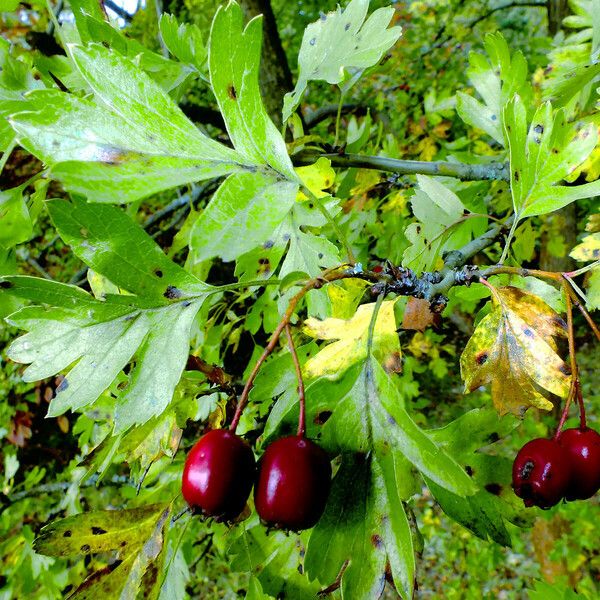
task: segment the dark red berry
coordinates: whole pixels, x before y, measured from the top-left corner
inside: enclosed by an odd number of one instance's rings
[[[255,478],[256,468],[253,452],[247,443],[229,430],[221,429],[208,432],[193,446],[186,459],[182,479],[182,493],[190,507],[199,509],[206,515],[216,517],[223,520],[230,520],[238,516],[243,509],[252,487]]]
[[[256,510],[263,522],[269,526],[297,531],[313,527],[317,522],[323,513],[329,492],[331,480],[331,467],[329,457],[319,446],[307,439],[297,436],[290,436],[278,440],[269,445],[259,463],[259,472],[254,494]]]
[[[564,496],[568,486],[570,473],[568,460],[562,447],[554,440],[542,438],[537,438],[524,445],[518,453],[513,464],[512,476],[513,486],[516,495],[523,499],[525,506],[537,506],[541,508],[549,508],[557,504]]]
[[[566,494],[566,500],[586,499],[593,496],[600,488],[600,434],[593,429],[587,428],[576,428],[564,430],[558,437],[558,442],[563,449],[568,459],[570,470],[570,480]]]

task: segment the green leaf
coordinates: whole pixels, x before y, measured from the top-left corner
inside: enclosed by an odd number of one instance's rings
[[[347,562],[341,581],[342,597],[359,599],[378,598],[385,588],[385,563],[389,560],[394,582],[404,597],[412,598],[415,566],[411,531],[403,506],[395,490],[393,474],[383,469],[377,461],[367,455],[344,455],[341,466],[334,480],[326,510],[310,537],[306,557],[306,569],[309,576],[327,584],[333,583]]]
[[[68,410],[79,410],[93,403],[110,385],[134,355],[136,359],[126,386],[120,388],[114,412],[114,430],[119,432],[161,414],[169,403],[187,361],[191,325],[206,296],[213,289],[182,269],[166,257],[152,239],[118,207],[56,200],[50,203],[50,212],[60,233],[86,263],[118,285],[138,295],[108,296],[105,301],[99,301],[73,286],[32,278],[4,277],[0,288],[7,293],[56,307],[49,309],[27,307],[11,316],[11,323],[30,332],[13,342],[7,353],[14,361],[31,364],[22,375],[27,382],[50,376],[71,367],[50,404],[49,415],[56,416]]]
[[[384,54],[397,40],[401,34],[401,28],[397,26],[387,29],[394,13],[393,7],[378,8],[366,19],[369,4],[369,0],[351,0],[344,10],[339,6],[336,11],[321,15],[319,20],[307,26],[304,33],[298,59],[298,68],[299,74],[295,89],[284,97],[283,120],[286,121],[299,104],[309,81],[324,80],[331,84],[339,84],[345,81],[349,72],[353,83],[365,69],[378,63]]]
[[[554,62],[553,67],[558,69],[557,73],[551,71],[551,77],[543,82],[543,99],[549,101],[557,108],[561,108],[568,104],[573,97],[581,92],[588,84],[596,79],[600,74],[600,63],[592,64],[589,63],[576,66],[567,71],[564,64]]]
[[[501,545],[511,546],[511,537],[503,521],[507,520],[519,525],[524,525],[523,510],[511,489],[511,461],[505,458],[479,452],[481,446],[488,446],[505,437],[518,425],[519,420],[511,416],[505,416],[499,419],[495,409],[476,409],[466,413],[443,428],[428,432],[430,436],[463,464],[480,489],[475,495],[463,499],[442,488],[430,480],[426,480],[432,493],[444,511],[448,515],[484,540],[490,539]],[[468,437],[463,433],[469,431]]]
[[[194,261],[199,262],[218,255],[225,261],[230,261],[268,241],[293,206],[298,185],[294,182],[283,180],[274,175],[259,172],[239,174],[229,177],[217,191],[192,228],[190,236],[190,247]]]
[[[130,202],[156,192],[187,183],[220,176],[250,168],[249,164],[236,152],[206,137],[191,123],[163,90],[129,60],[99,45],[73,46],[71,52],[76,65],[95,95],[96,102],[53,90],[32,91],[20,112],[13,115],[11,121],[20,144],[51,166],[51,174],[71,190],[87,195],[89,199],[100,202]]]
[[[411,208],[419,223],[410,223],[404,233],[410,244],[403,253],[403,265],[419,272],[435,269],[444,251],[459,248],[469,241],[473,235],[477,235],[481,224],[486,222],[484,218],[466,218],[469,212],[455,193],[437,180],[423,175],[416,175],[419,186],[411,200]]]
[[[301,600],[311,600],[315,598],[320,587],[317,581],[310,582],[304,575],[305,533],[301,536],[293,535],[287,535],[281,532],[268,532],[262,525],[246,526],[237,538],[232,542],[227,551],[232,569],[238,571],[246,571],[257,578],[261,585],[264,593],[278,598],[290,598]]]
[[[151,237],[122,210],[114,206],[89,203],[79,200],[71,202],[64,200],[51,200],[48,204],[49,213],[62,239],[71,246],[74,253],[93,270],[107,277],[111,282],[133,294],[144,297],[159,298],[165,303],[165,298],[180,298],[186,294],[208,291],[210,287],[169,259]]]
[[[26,202],[23,196],[23,187],[21,186],[4,191],[0,191],[0,245],[6,249],[26,241],[31,237],[33,230],[33,225]]]
[[[214,17],[211,30],[209,49],[209,64],[211,84],[231,138],[237,151],[252,163],[269,165],[280,177],[294,182],[298,181],[281,134],[269,118],[261,100],[259,88],[259,69],[262,35],[262,18],[254,18],[243,29],[243,11],[236,2],[230,2],[224,7],[220,7]]]
[[[175,16],[163,13],[159,21],[159,29],[162,40],[170,53],[183,63],[190,65],[204,78],[207,79],[207,65],[208,53],[203,41],[202,33],[197,25],[186,23],[179,24]]]
[[[465,122],[484,131],[502,145],[506,142],[503,127],[503,107],[516,93],[527,101],[533,96],[526,61],[521,51],[517,51],[511,56],[508,44],[500,32],[485,35],[485,47],[489,60],[477,53],[470,53],[469,57],[470,65],[467,74],[472,84],[483,99],[483,103],[470,96],[460,92],[457,95],[457,112]]]
[[[598,136],[595,126],[591,124],[578,131],[568,124],[563,109],[557,111],[554,115],[550,104],[546,103],[538,107],[528,131],[525,105],[518,95],[506,105],[504,112],[504,125],[509,148],[510,162],[511,191],[517,221],[523,218],[552,212],[576,200],[600,195],[600,180],[576,186],[556,185],[583,163],[597,144]]]

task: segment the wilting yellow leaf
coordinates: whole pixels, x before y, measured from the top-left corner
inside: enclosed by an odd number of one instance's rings
[[[545,396],[549,392],[563,398],[568,394],[570,380],[567,367],[558,354],[554,337],[565,335],[565,324],[558,314],[538,297],[515,287],[504,287],[496,290],[498,296],[493,298],[493,309],[479,324],[461,356],[461,374],[465,384],[465,391],[469,392],[490,382],[494,405],[500,414],[511,413],[521,415],[531,406],[549,411],[554,406]]]
[[[309,336],[323,340],[337,340],[323,348],[313,357],[306,362],[304,369],[306,377],[328,376],[334,378],[367,356],[368,331],[375,303],[361,305],[351,319],[330,318],[323,320],[312,318],[306,319],[304,330]],[[394,315],[394,301],[386,301],[382,303],[374,328],[372,353],[389,370],[399,370],[400,347]]]
[[[575,260],[583,262],[594,261],[600,259],[600,233],[593,233],[583,238],[582,242],[573,248],[570,255]]]
[[[329,195],[325,190],[331,187],[335,180],[335,172],[332,167],[329,159],[321,157],[312,165],[294,168],[297,174],[306,188],[318,198],[325,197]],[[299,201],[307,200],[307,196],[299,190],[297,197]]]

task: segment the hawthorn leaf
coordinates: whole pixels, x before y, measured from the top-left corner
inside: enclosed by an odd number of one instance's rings
[[[525,105],[519,96],[515,96],[504,108],[504,126],[509,148],[511,189],[516,221],[524,218],[552,212],[576,200],[600,195],[600,180],[576,186],[556,185],[585,161],[597,144],[598,136],[595,125],[591,124],[577,131],[568,123],[563,109],[557,111],[554,115],[550,103],[543,104],[537,109],[528,131]]]
[[[197,25],[188,23],[179,23],[174,15],[163,13],[160,18],[159,23],[159,29],[161,38],[170,53],[183,63],[192,67],[203,79],[207,79],[207,70],[208,51],[204,44],[201,30]]]
[[[19,143],[32,153],[51,166],[51,175],[64,183],[69,190],[85,194],[92,201],[117,203],[131,202],[157,192],[183,184],[251,169],[251,165],[239,153],[205,136],[185,116],[165,91],[128,59],[97,44],[85,46],[71,46],[70,51],[76,66],[94,93],[94,101],[55,90],[32,91],[21,107],[22,112],[14,113],[10,119]]]
[[[56,199],[47,203],[49,213],[60,235],[78,257],[95,271],[103,275],[120,288],[142,297],[160,298],[165,303],[165,298],[180,297],[187,293],[210,290],[209,286],[169,259],[149,235],[123,211],[113,206],[87,202],[80,200],[69,201]]]
[[[311,165],[296,167],[295,171],[304,185],[312,194],[318,198],[324,198],[329,196],[326,190],[334,184],[336,175],[335,171],[331,166],[331,161],[324,157],[320,157],[316,162]],[[308,198],[303,192],[299,192],[298,197],[299,200],[307,200]]]
[[[259,85],[259,69],[262,40],[262,17],[254,18],[243,28],[244,16],[240,5],[235,2],[230,2],[225,6],[219,7],[212,22],[209,47],[209,65],[211,85],[227,127],[228,132],[236,150],[250,162],[254,164],[267,164],[275,171],[279,178],[297,182],[298,180],[287,152],[285,141],[269,117],[261,99]]]
[[[469,55],[470,65],[467,72],[470,81],[484,101],[482,102],[466,94],[458,92],[456,108],[459,115],[467,124],[480,128],[502,145],[506,145],[503,127],[503,108],[515,93],[528,101],[532,96],[526,59],[520,50],[511,55],[507,41],[500,32],[486,34],[484,41],[485,48],[488,58],[473,52]]]
[[[257,578],[261,585],[264,593],[270,596],[292,598],[300,600],[310,600],[315,598],[320,588],[318,582],[314,581],[310,582],[304,575],[305,533],[300,536],[285,534],[281,532],[269,532],[262,526],[258,524],[244,527],[240,534],[229,546],[227,553],[230,558],[232,569],[236,571],[246,571]]]
[[[369,327],[376,302],[359,306],[355,314],[349,319],[328,318],[323,320],[308,318],[304,324],[304,333],[314,338],[328,341],[335,340],[321,349],[316,355],[307,361],[304,372],[307,378],[325,376],[336,378],[351,366],[364,360],[368,353],[367,343]],[[394,301],[384,301],[378,313],[373,335],[373,354],[388,368],[397,369],[401,353],[394,313]]]
[[[190,248],[194,262],[199,262],[218,255],[225,261],[230,261],[268,241],[289,212],[294,203],[298,184],[290,181],[283,180],[273,175],[258,172],[237,174],[229,177],[220,187],[192,227],[190,234]]]
[[[375,459],[367,455],[343,455],[341,466],[335,477],[326,510],[310,536],[306,556],[306,569],[309,576],[327,584],[335,582],[339,573],[343,572],[341,580],[342,598],[378,598],[384,590],[386,562],[389,561],[394,582],[404,597],[412,598],[415,564],[411,531],[402,503],[398,497],[390,473],[385,471]]]
[[[331,84],[353,84],[366,68],[376,65],[381,59],[384,53],[397,41],[401,34],[401,26],[388,27],[394,13],[393,6],[376,9],[367,20],[366,18],[370,0],[351,0],[345,8],[338,7],[336,11],[324,14],[315,22],[307,26],[304,33],[298,58],[298,79],[294,90],[284,96],[283,120],[286,121],[299,104],[309,81],[324,80]]]
[[[595,232],[584,237],[580,244],[574,247],[569,256],[578,261],[583,262],[595,261],[600,259],[600,232]]]
[[[25,199],[23,196],[23,186],[21,186],[0,192],[0,247],[9,248],[26,241],[30,238],[33,232],[33,225]]]
[[[13,360],[30,365],[22,375],[27,382],[53,375],[70,367],[49,406],[49,415],[56,416],[68,410],[76,411],[90,405],[107,389],[135,354],[135,365],[130,371],[126,385],[119,388],[114,415],[114,432],[122,432],[134,424],[141,424],[162,413],[170,402],[188,357],[191,325],[205,298],[214,289],[169,260],[151,238],[119,208],[113,206],[56,200],[49,203],[51,215],[61,236],[87,264],[119,286],[137,295],[107,295],[103,302],[75,287],[41,279],[22,277],[4,277],[0,283],[0,291],[51,307],[27,306],[9,317],[11,323],[29,332],[13,342],[7,353]]]
[[[165,526],[168,522],[171,512],[170,505],[158,504],[133,509],[89,512],[56,521],[42,528],[40,536],[34,541],[34,548],[39,553],[58,557],[114,551],[119,558],[107,567],[92,574],[69,598],[80,600],[91,600],[101,594],[107,597],[118,597],[124,600],[135,600],[141,594],[146,598],[156,598],[158,594],[157,581],[158,561],[162,556]]]
[[[404,233],[410,244],[404,252],[402,262],[404,266],[419,272],[435,269],[444,251],[460,247],[469,241],[481,223],[485,223],[485,218],[466,218],[469,212],[455,193],[436,179],[422,175],[417,175],[418,188],[411,200],[412,212],[419,222],[409,224]]]
[[[445,488],[463,497],[475,493],[476,489],[472,481],[451,455],[441,448],[423,431],[417,426],[403,406],[403,400],[394,382],[379,363],[372,356],[361,363],[356,364],[335,380],[324,377],[316,379],[306,387],[308,435],[319,439],[319,444],[332,455],[354,453],[364,454],[373,451],[380,461],[391,455],[398,465],[400,460],[412,465]],[[280,397],[269,415],[265,429],[265,437],[294,432],[297,423],[298,411],[297,394],[288,393]],[[404,495],[402,499],[408,499],[413,492],[412,475],[405,473],[402,482],[396,482],[396,488]],[[292,374],[291,369],[287,375],[291,380]]]
[[[491,383],[492,398],[496,408],[501,415],[508,412],[521,416],[531,406],[550,411],[554,405],[545,396],[549,392],[562,398],[568,394],[570,380],[567,367],[558,354],[554,337],[565,336],[565,324],[556,312],[539,298],[516,287],[497,288],[493,295],[491,312],[482,319],[464,350],[460,361],[462,377],[465,383],[465,392],[470,392],[487,383]]]
[[[159,520],[170,512],[166,504],[153,504],[136,508],[121,510],[107,510],[87,512],[57,520],[43,527],[34,543],[34,549],[41,554],[57,557],[65,557],[83,554],[101,553],[116,550],[127,554],[133,548],[143,545]]]
[[[439,429],[428,431],[429,435],[449,453],[462,463],[479,488],[476,494],[463,499],[426,478],[428,486],[445,513],[484,540],[490,539],[503,546],[511,546],[511,536],[505,524],[505,519],[522,527],[525,523],[522,508],[511,489],[511,478],[512,462],[506,458],[481,452],[481,446],[489,446],[510,433],[520,422],[511,415],[506,415],[499,419],[495,409],[475,409],[464,414],[444,427]],[[463,435],[466,430],[470,435]]]

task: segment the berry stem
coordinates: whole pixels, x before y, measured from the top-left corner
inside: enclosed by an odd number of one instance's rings
[[[254,381],[263,363],[274,350],[281,335],[286,326],[289,322],[299,302],[309,291],[320,288],[325,284],[342,279],[357,277],[352,269],[348,270],[340,270],[338,266],[333,268],[325,270],[318,276],[306,282],[304,286],[292,297],[284,314],[273,333],[265,349],[257,361],[248,378],[239,399],[233,419],[230,426],[230,431],[235,432],[243,411],[247,405],[250,391],[253,387]]]
[[[288,321],[285,326],[286,333],[290,350],[294,364],[298,382],[299,410],[299,417],[297,433],[297,437],[305,437],[306,425],[306,412],[305,389],[299,360],[293,340],[290,326]]]
[[[562,283],[563,290],[565,297],[567,321],[567,329],[571,375],[571,386],[565,404],[554,438],[557,439],[561,432],[568,415],[570,404],[575,397],[579,403],[580,413],[580,427],[585,428],[585,410],[583,406],[583,401],[581,393],[576,356],[574,331],[572,309],[572,292],[568,280],[565,278]]]

